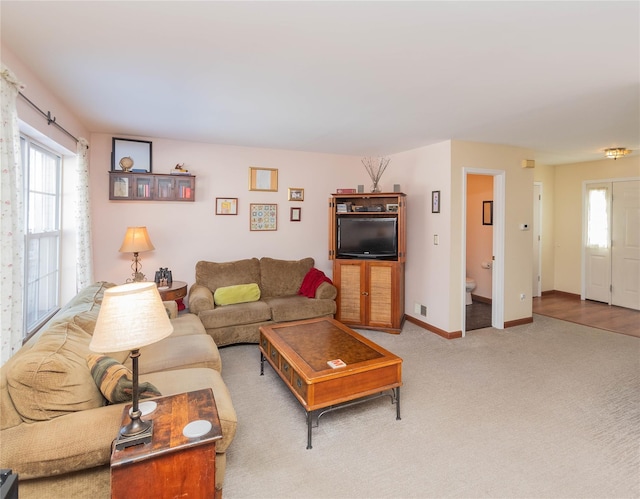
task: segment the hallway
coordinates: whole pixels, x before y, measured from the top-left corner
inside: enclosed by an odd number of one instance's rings
[[[567,321],[590,326],[640,338],[640,311],[608,305],[603,303],[587,300],[580,300],[580,296],[561,292],[554,292],[533,298],[533,313],[547,316]]]

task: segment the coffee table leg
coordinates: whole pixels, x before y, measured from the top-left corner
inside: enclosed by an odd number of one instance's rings
[[[398,388],[395,388],[396,396],[396,403],[397,407],[396,408],[397,412],[396,416],[396,420],[401,420],[400,411],[400,387],[396,387]]]
[[[261,364],[260,371],[260,375],[263,376],[264,374],[264,364],[265,358],[262,352],[260,352],[260,360]]]
[[[311,411],[307,412],[307,429],[308,433],[307,437],[308,437],[307,445],[306,449],[312,449],[312,425],[313,415],[314,411]]]

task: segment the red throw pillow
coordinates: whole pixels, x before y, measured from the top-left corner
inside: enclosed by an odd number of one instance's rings
[[[332,284],[332,281],[320,270],[316,268],[311,268],[305,276],[298,292],[299,295],[302,295],[310,298],[314,298],[317,289],[321,283],[326,282]]]

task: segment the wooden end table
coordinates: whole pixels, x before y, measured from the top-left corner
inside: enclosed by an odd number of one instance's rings
[[[187,283],[182,281],[172,281],[172,284],[168,287],[158,288],[159,293],[163,301],[176,301],[183,298],[187,295]]]
[[[187,393],[153,399],[157,404],[157,409],[141,419],[153,421],[153,437],[151,443],[134,446],[121,450],[116,450],[114,442],[111,457],[111,499],[121,499],[135,497],[143,499],[173,498],[177,497],[210,498],[215,497],[215,442],[223,437],[214,397],[211,388]],[[211,429],[203,435],[193,438],[189,438],[183,434],[183,428],[192,421],[204,421],[211,422]],[[123,411],[123,426],[129,422],[130,403]]]

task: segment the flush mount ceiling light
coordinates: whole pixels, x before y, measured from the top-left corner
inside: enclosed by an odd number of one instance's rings
[[[622,157],[630,153],[631,151],[625,148],[621,147],[619,148],[611,148],[605,149],[605,155],[607,158],[616,160],[617,158]]]

